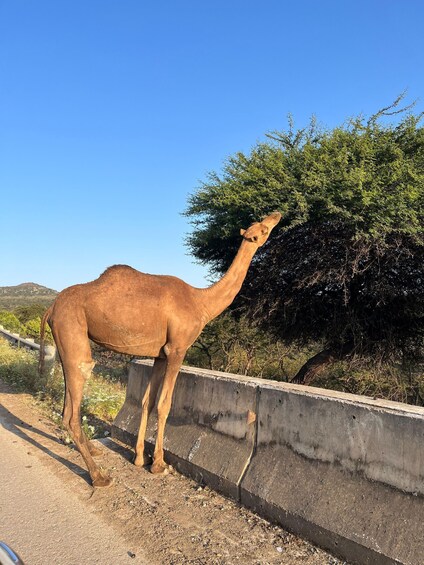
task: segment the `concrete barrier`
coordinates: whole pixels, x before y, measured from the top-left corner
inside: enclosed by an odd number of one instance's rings
[[[248,378],[236,380],[229,375],[214,373],[206,370],[183,367],[177,381],[171,410],[165,432],[164,447],[167,461],[180,471],[234,498],[238,498],[240,482],[251,459],[254,447],[257,393],[257,384]],[[112,435],[134,447],[141,417],[141,401],[151,373],[151,363],[136,361],[131,364],[126,400],[113,425]],[[150,418],[146,434],[147,446],[151,450],[154,446],[157,424],[155,412]]]
[[[165,432],[165,457],[177,469],[235,498],[264,516],[353,563],[424,565],[424,537],[421,532],[424,516],[424,408],[331,391],[184,367],[177,381],[172,409]],[[132,364],[126,401],[113,426],[113,436],[134,446],[141,413],[141,400],[152,366],[140,361]],[[155,432],[155,418],[151,418],[146,436],[148,445],[153,446]]]
[[[337,465],[345,470],[411,493],[424,495],[424,408],[333,391],[282,383],[271,383],[262,381],[259,392],[259,412],[258,447],[269,445],[286,445],[294,452],[307,458]]]
[[[424,564],[424,538],[422,534],[422,525],[424,518],[424,458],[424,409],[407,405],[297,385],[263,382],[259,387],[258,426],[255,455],[241,485],[240,499],[242,503],[268,518],[355,563],[370,564],[402,563],[412,565]]]

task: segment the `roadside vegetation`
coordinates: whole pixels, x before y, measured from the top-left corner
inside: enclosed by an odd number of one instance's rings
[[[311,359],[319,355],[323,348],[322,343],[309,342],[308,345],[276,339],[268,332],[255,325],[245,316],[237,318],[228,311],[209,324],[187,354],[186,364],[216,370],[287,382],[292,382],[303,366]],[[421,360],[395,358],[389,361],[371,355],[367,356],[362,353],[350,355],[326,364],[322,370],[316,372],[311,385],[324,388],[424,406],[424,366]]]
[[[358,116],[331,130],[319,126],[314,118],[307,128],[296,129],[291,118],[287,130],[270,133],[266,141],[256,144],[249,154],[238,153],[228,158],[221,172],[212,172],[190,198],[186,212],[194,227],[187,243],[193,255],[210,268],[213,275],[222,275],[229,266],[240,244],[240,230],[275,209],[282,213],[282,219],[267,243],[255,256],[243,286],[230,311],[239,328],[249,327],[260,341],[264,332],[267,343],[301,352],[300,358],[309,351],[309,356],[289,381],[377,395],[423,405],[424,319],[424,130],[421,124],[422,113],[414,114],[412,106],[402,107],[402,95],[395,102],[369,118]],[[217,334],[221,331],[219,324],[214,326]],[[196,347],[202,349],[202,336]]]
[[[9,331],[34,339],[38,342],[40,333],[41,318],[48,307],[38,304],[27,306],[19,306],[10,311],[6,310],[0,310],[0,324]],[[45,335],[46,343],[53,343],[53,339],[50,328],[46,325],[46,333]]]
[[[17,391],[30,394],[41,407],[48,417],[60,425],[64,394],[64,382],[61,367],[57,363],[53,370],[44,376],[40,376],[38,370],[38,353],[21,348],[16,348],[4,339],[0,339],[0,379],[9,384]],[[109,434],[110,426],[124,401],[125,395],[125,388],[121,380],[117,376],[104,373],[94,373],[86,382],[81,410],[84,430],[90,438],[103,436]],[[64,432],[64,441],[70,440]]]

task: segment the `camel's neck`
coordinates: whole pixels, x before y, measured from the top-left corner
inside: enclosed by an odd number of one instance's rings
[[[209,322],[217,316],[231,304],[240,290],[245,278],[252,259],[257,249],[257,246],[245,240],[243,240],[238,252],[226,274],[218,281],[210,287],[200,291],[200,299],[204,308]]]

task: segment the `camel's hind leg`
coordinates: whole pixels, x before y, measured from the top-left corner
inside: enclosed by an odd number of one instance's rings
[[[81,454],[85,462],[94,487],[109,486],[113,480],[102,472],[93,459],[93,455],[99,451],[91,445],[84,433],[81,426],[81,414],[80,410],[83,393],[84,383],[90,375],[95,363],[92,360],[88,337],[74,334],[65,341],[64,336],[55,331],[55,340],[58,346],[65,379],[65,400],[63,414],[63,422],[78,450]],[[72,343],[71,348],[66,346],[67,342]]]
[[[65,426],[68,431],[69,431],[70,424],[72,417],[73,396],[66,383],[66,375],[65,378],[65,391],[64,406],[62,415],[62,419]],[[82,428],[81,427],[82,436],[82,440],[86,443],[91,455],[94,457],[101,455],[102,451],[99,449],[90,441],[88,439]],[[95,362],[93,361],[90,363],[85,363],[81,364],[80,370],[85,376],[83,383],[83,387],[84,385],[85,379],[89,377],[93,368],[94,368]]]

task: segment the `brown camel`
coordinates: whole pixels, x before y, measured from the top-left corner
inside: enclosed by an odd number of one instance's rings
[[[72,286],[62,291],[43,317],[41,329],[41,338],[43,343],[45,322],[50,325],[62,364],[65,380],[65,397],[63,413],[63,422],[84,459],[94,486],[98,487],[111,485],[112,480],[99,469],[92,457],[99,452],[87,439],[81,427],[80,411],[84,382],[90,375],[95,363],[92,359],[89,339],[100,345],[117,352],[140,356],[150,356],[155,358],[151,379],[142,401],[142,415],[135,452],[135,466],[147,465],[150,461],[144,454],[144,441],[148,417],[155,404],[157,394],[162,383],[157,407],[158,421],[157,437],[151,469],[151,473],[166,473],[168,469],[163,456],[163,439],[165,424],[169,413],[175,383],[186,352],[200,334],[205,325],[231,304],[241,287],[252,259],[257,249],[265,243],[272,229],[280,221],[281,213],[275,212],[241,232],[243,239],[237,255],[223,278],[208,288],[202,289],[195,288],[175,277],[144,274],[128,266],[118,265],[109,268],[97,279],[89,283]],[[41,352],[39,367],[43,367],[43,356]]]

